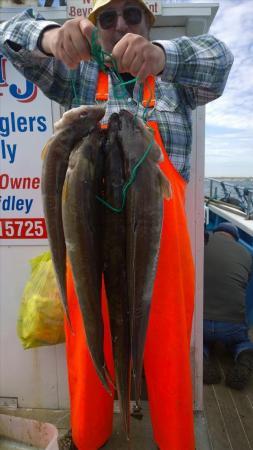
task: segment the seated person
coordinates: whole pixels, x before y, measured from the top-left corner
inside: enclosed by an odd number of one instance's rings
[[[223,342],[232,353],[234,360],[234,366],[226,375],[226,383],[229,387],[240,390],[244,388],[248,382],[253,368],[253,344],[249,339],[245,313],[246,305],[246,289],[253,270],[253,260],[250,252],[238,242],[239,236],[237,227],[227,222],[219,224],[213,233],[209,233],[209,238],[205,246],[204,273],[204,384],[211,384],[220,383],[221,375],[219,368],[214,362],[210,360],[210,347],[215,341]]]

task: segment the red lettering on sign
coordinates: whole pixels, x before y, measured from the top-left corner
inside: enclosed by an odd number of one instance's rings
[[[0,239],[46,239],[47,237],[46,226],[44,218],[14,219],[0,219]]]
[[[29,177],[19,177],[21,178],[14,177],[10,177],[8,174],[4,173],[0,175],[0,189],[4,190],[5,189],[39,189],[40,185],[40,178],[38,177],[33,177],[35,178]]]
[[[156,13],[158,13],[158,6],[156,1],[154,4],[149,4],[149,8],[151,11],[151,12],[155,14]]]
[[[69,16],[74,17],[78,16],[82,16],[86,17],[91,13],[92,9],[92,7],[80,8],[76,8],[75,6],[71,6],[69,9]]]

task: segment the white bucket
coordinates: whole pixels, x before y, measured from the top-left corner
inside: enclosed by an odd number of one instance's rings
[[[57,439],[58,437],[58,433],[57,429],[54,425],[47,423],[39,422],[39,421],[12,416],[4,414],[0,414],[0,439],[5,438],[11,441],[19,442],[39,449],[52,450],[59,450]]]

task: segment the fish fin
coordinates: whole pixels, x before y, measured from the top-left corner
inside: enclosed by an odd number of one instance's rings
[[[113,380],[111,375],[106,365],[105,363],[104,368],[105,375],[107,379],[113,388],[116,390],[116,386],[114,381]]]
[[[104,364],[102,368],[103,368],[103,372],[96,367],[96,365],[95,365],[99,378],[107,393],[112,397],[113,395],[112,389],[109,386],[108,381],[110,381],[110,384],[113,385],[111,382],[111,377],[107,368],[106,364]],[[114,389],[114,386],[113,387]]]
[[[158,168],[159,170],[158,174],[161,188],[163,196],[168,200],[172,198],[172,191],[171,184],[167,177],[165,175],[160,168]]]
[[[152,138],[154,138],[155,135],[154,130],[152,127],[146,124],[145,123],[144,128],[148,133],[149,133]]]
[[[66,175],[62,191],[62,202],[66,203],[68,196],[68,186],[69,178],[67,173]]]
[[[49,150],[49,142],[47,142],[44,146],[42,150],[41,157],[42,160],[44,161],[46,157]]]
[[[142,420],[143,416],[142,408],[139,402],[136,402],[136,403],[133,407],[131,415],[132,417],[138,420]]]
[[[70,109],[70,110],[64,112],[62,116],[58,121],[54,123],[54,132],[58,132],[58,131],[70,126],[75,121],[83,117],[87,116],[87,107],[86,105],[82,105],[82,106]]]
[[[160,154],[158,162],[160,163],[164,161],[164,156],[162,152],[160,147],[159,146]]]
[[[154,139],[154,141],[149,153],[149,158],[150,158],[154,161],[158,163],[162,162],[164,159],[163,154],[160,147]],[[149,143],[150,145],[150,140]]]
[[[65,308],[65,313],[68,325],[70,329],[72,336],[75,336],[75,334],[71,321],[68,310],[67,310],[65,306],[64,310]]]

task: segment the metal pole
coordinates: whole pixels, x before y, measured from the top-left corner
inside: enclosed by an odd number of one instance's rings
[[[248,193],[247,198],[247,217],[248,221],[250,219],[250,215],[252,206],[252,192],[248,190],[247,195]]]
[[[213,196],[213,181],[211,178],[210,183],[210,198],[214,197]]]

